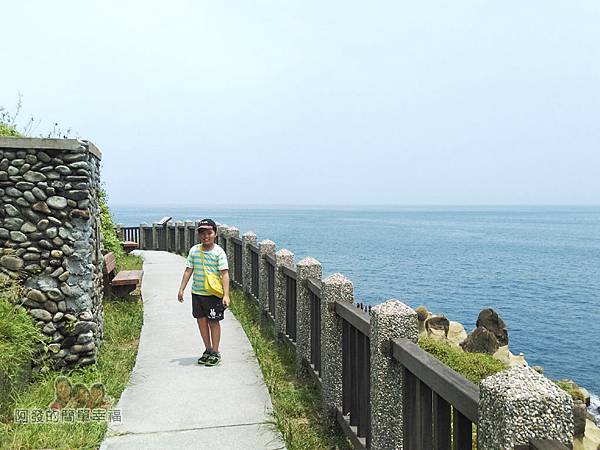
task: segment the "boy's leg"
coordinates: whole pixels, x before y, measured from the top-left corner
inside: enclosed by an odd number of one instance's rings
[[[206,317],[197,318],[198,327],[203,341],[206,349],[215,350],[211,344],[211,334],[209,328],[209,322]]]
[[[221,333],[220,321],[216,320],[208,320],[204,318],[208,323],[207,327],[210,331],[210,337],[212,345],[211,348],[213,352],[219,352],[219,348]]]

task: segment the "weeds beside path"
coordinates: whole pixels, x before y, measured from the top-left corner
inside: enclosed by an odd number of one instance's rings
[[[97,364],[81,368],[77,368],[63,373],[51,371],[35,376],[15,400],[14,409],[46,409],[54,397],[54,379],[61,374],[67,376],[73,384],[82,383],[89,386],[95,383],[103,383],[109,396],[115,399],[114,406],[126,385],[136,360],[138,342],[143,320],[143,308],[140,296],[135,291],[129,299],[104,299],[104,341],[100,349]],[[80,448],[98,448],[103,438],[107,428],[106,422],[91,422],[68,424],[14,424],[12,416],[2,418],[0,425],[0,449],[42,448],[65,449]]]
[[[308,380],[298,379],[295,374],[295,354],[284,345],[276,341],[273,328],[269,326],[260,326],[260,312],[258,306],[247,300],[239,290],[233,290],[232,295],[232,312],[242,326],[254,350],[273,404],[274,422],[282,434],[289,450],[336,449],[350,448],[347,442],[333,429],[328,426],[328,422],[321,412],[320,397],[313,383]]]

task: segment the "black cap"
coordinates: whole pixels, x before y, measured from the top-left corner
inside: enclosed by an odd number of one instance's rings
[[[199,223],[196,231],[200,231],[204,229],[213,229],[216,234],[217,230],[217,226],[215,222],[211,219],[202,219]]]

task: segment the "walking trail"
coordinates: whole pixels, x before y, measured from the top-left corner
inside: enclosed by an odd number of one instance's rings
[[[122,422],[111,424],[100,449],[165,449],[169,448],[252,449],[279,449],[285,447],[280,435],[270,423],[271,401],[251,346],[239,323],[228,310],[222,323],[221,364],[215,367],[198,366],[197,361],[204,349],[196,323],[191,314],[190,285],[186,290],[184,304],[177,302],[177,293],[185,265],[184,257],[161,251],[140,251],[144,261],[144,274],[142,286],[142,296],[144,304],[144,319],[136,363],[129,382],[116,407],[121,410]]]

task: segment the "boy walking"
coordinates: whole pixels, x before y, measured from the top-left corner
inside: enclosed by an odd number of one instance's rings
[[[228,264],[227,257],[223,249],[215,243],[217,227],[214,221],[210,219],[202,219],[199,224],[197,231],[201,242],[191,248],[188,255],[185,269],[178,294],[178,301],[183,302],[184,290],[193,274],[192,291],[192,316],[196,318],[201,336],[205,346],[205,350],[202,356],[198,359],[198,363],[207,366],[215,366],[222,360],[219,351],[221,332],[220,322],[224,316],[224,310],[230,305]]]

